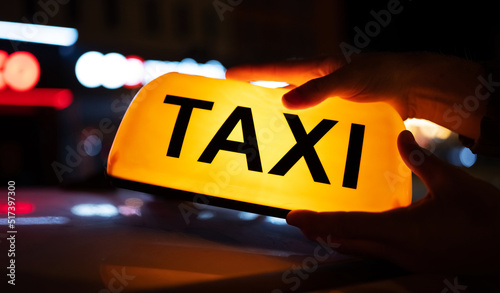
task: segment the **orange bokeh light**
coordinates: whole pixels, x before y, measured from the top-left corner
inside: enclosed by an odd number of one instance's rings
[[[0,90],[4,89],[8,86],[13,90],[22,92],[30,90],[38,83],[40,76],[40,66],[35,56],[31,53],[22,51],[16,52],[8,56],[5,51],[0,51]]]

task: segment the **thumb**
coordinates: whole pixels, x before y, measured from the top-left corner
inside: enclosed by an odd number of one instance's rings
[[[318,78],[310,80],[302,85],[288,92],[283,96],[282,101],[287,108],[294,109],[302,109],[314,106],[320,103],[329,97],[334,97],[338,96],[347,100],[362,91],[359,88],[360,83],[356,77],[345,66],[328,75]]]
[[[398,138],[398,148],[401,156],[406,165],[419,177],[421,178],[428,188],[433,189],[432,187],[437,187],[442,186],[444,182],[450,178],[452,178],[450,172],[454,172],[456,168],[438,158],[429,151],[419,146],[415,140],[413,135],[410,131],[406,130],[401,132]]]

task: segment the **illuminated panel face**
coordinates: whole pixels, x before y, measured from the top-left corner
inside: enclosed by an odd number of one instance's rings
[[[108,174],[122,182],[137,182],[143,187],[160,187],[211,196],[207,202],[217,204],[221,198],[250,204],[284,210],[307,209],[318,211],[381,211],[410,204],[411,199],[411,173],[400,158],[396,144],[397,136],[404,128],[402,120],[392,108],[383,103],[359,104],[332,98],[308,110],[289,110],[282,105],[281,97],[287,90],[265,88],[233,80],[221,80],[171,73],[158,78],[143,87],[132,102],[119,128],[108,159]],[[165,190],[164,195],[169,196],[169,190]]]

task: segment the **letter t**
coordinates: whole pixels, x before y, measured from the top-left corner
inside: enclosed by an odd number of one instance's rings
[[[181,106],[179,112],[173,131],[171,139],[167,153],[167,156],[179,158],[183,142],[191,115],[194,108],[200,109],[211,110],[213,106],[213,102],[182,97],[170,95],[167,95],[164,101],[164,103],[177,105]]]

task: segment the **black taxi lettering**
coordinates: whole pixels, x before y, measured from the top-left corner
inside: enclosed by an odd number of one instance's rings
[[[249,171],[263,172],[254,123],[251,109],[247,107],[237,106],[222,125],[202,153],[198,160],[200,162],[211,163],[220,150],[245,154],[247,161],[247,166]],[[339,121],[324,119],[307,134],[298,115],[284,113],[285,118],[296,141],[295,145],[287,152],[283,156],[268,173],[283,176],[303,157],[315,182],[330,184],[328,177],[322,165],[314,146]],[[193,109],[212,110],[213,102],[170,95],[167,95],[163,103],[179,105],[180,108],[166,156],[179,158]],[[356,189],[358,178],[365,126],[352,123],[351,128],[342,187]],[[241,122],[243,137],[243,143],[227,139],[239,122]]]

